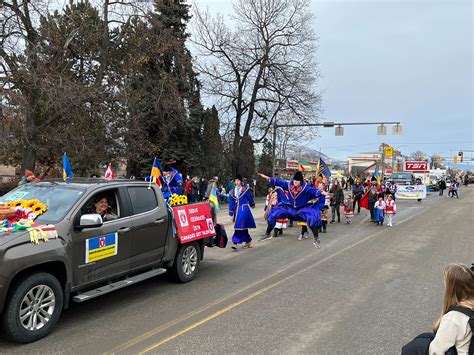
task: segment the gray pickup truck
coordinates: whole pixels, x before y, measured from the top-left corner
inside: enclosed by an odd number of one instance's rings
[[[61,181],[47,181],[23,185],[0,198],[0,203],[21,199],[26,200],[37,199],[48,205],[47,211],[35,220],[40,225],[55,225],[57,237],[37,244],[31,242],[29,231],[18,231],[0,234],[0,310],[3,336],[13,341],[25,343],[34,341],[47,335],[57,323],[63,309],[67,309],[70,301],[82,302],[166,272],[177,282],[187,282],[193,280],[204,254],[204,246],[211,244],[210,237],[182,244],[175,235],[171,215],[159,188],[153,184],[150,189],[147,183],[127,180],[112,180],[93,179],[89,180],[75,180],[67,184]]]

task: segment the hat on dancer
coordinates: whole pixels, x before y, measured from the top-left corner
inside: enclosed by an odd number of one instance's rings
[[[236,174],[234,178],[234,180],[240,180],[242,183],[243,179],[243,178],[241,174]]]
[[[163,171],[166,172],[170,172],[172,171],[170,166],[167,164],[166,163],[163,167]]]
[[[294,175],[293,180],[295,180],[299,181],[303,183],[304,182],[304,178],[302,173],[301,171],[297,171]]]

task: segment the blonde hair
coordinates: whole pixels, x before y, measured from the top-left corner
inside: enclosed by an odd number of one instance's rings
[[[436,322],[433,327],[434,332],[436,332],[440,326],[441,318],[448,312],[449,308],[456,306],[463,302],[469,301],[474,302],[474,272],[466,265],[459,263],[450,263],[445,269],[444,279],[445,285],[445,292],[441,315]]]

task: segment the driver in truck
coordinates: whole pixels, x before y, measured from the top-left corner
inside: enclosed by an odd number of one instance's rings
[[[96,213],[100,215],[102,218],[104,222],[114,220],[118,218],[118,216],[114,213],[112,211],[109,205],[108,196],[104,194],[100,194],[94,197],[94,207],[92,213]]]

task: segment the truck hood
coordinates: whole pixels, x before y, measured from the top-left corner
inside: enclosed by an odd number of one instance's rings
[[[29,233],[29,232],[24,230],[22,231],[16,231],[8,233],[0,232],[0,246],[4,245],[15,240],[17,240],[17,242],[23,242],[28,241],[30,240]]]

